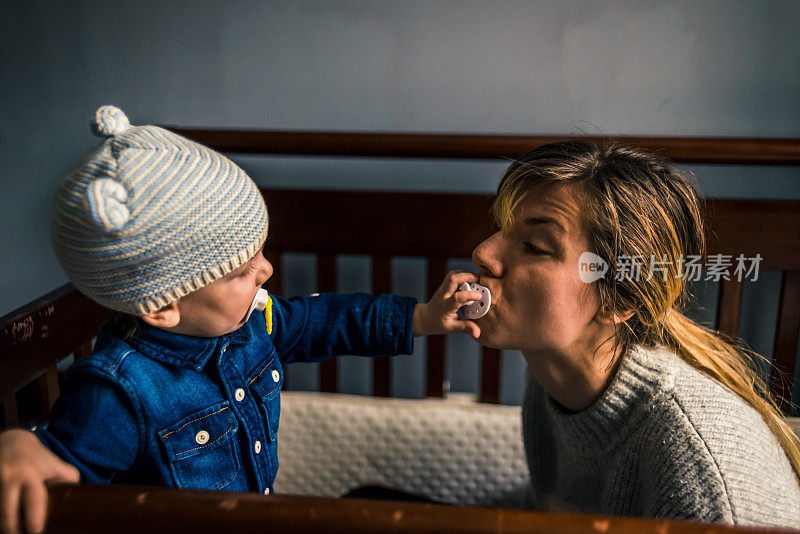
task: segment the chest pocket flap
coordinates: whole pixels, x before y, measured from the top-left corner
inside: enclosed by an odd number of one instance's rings
[[[189,416],[159,432],[159,436],[170,461],[182,460],[209,451],[230,441],[235,435],[238,428],[238,424],[227,402],[224,402],[210,407]]]
[[[251,390],[255,395],[262,410],[267,424],[270,441],[275,441],[278,431],[280,412],[280,393],[284,380],[284,376],[282,368],[278,358],[273,355],[264,365],[260,367],[254,375],[249,381],[249,386]]]
[[[227,400],[196,412],[160,431],[158,435],[163,446],[174,481],[175,486],[181,488],[199,488],[213,490],[226,488],[233,489],[243,489],[231,483],[237,478],[240,466],[237,439],[238,424]]]

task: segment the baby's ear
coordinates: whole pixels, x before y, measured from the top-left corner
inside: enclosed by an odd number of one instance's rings
[[[168,328],[176,326],[180,321],[180,313],[178,308],[177,301],[173,301],[157,311],[141,315],[141,319],[149,325],[161,328]]]

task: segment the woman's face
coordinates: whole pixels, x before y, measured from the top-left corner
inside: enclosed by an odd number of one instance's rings
[[[480,283],[491,290],[492,304],[488,314],[475,322],[481,327],[480,343],[493,347],[531,352],[566,352],[587,347],[595,343],[604,327],[594,320],[601,304],[595,286],[582,282],[579,276],[579,258],[583,252],[592,251],[582,213],[582,209],[571,186],[553,185],[536,190],[514,211],[514,223],[504,232],[498,231],[479,245],[473,252],[473,260],[480,269]]]

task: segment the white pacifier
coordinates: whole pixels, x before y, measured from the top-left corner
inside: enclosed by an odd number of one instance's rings
[[[248,321],[253,311],[257,310],[261,311],[265,310],[267,305],[269,301],[269,295],[268,291],[262,288],[263,289],[259,289],[252,302],[249,310],[245,317],[244,322]]]
[[[459,291],[477,291],[481,292],[481,300],[469,301],[459,308],[458,313],[464,318],[473,320],[483,317],[488,311],[491,305],[491,293],[487,288],[476,283],[463,282],[459,287]]]

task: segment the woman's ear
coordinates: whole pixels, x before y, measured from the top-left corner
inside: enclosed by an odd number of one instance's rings
[[[149,325],[161,328],[168,328],[176,326],[180,321],[180,313],[178,308],[177,301],[173,301],[155,312],[141,315],[141,319]]]
[[[633,316],[636,311],[632,309],[628,310],[616,311],[617,312],[601,309],[596,313],[595,319],[602,324],[615,325],[625,322]]]

